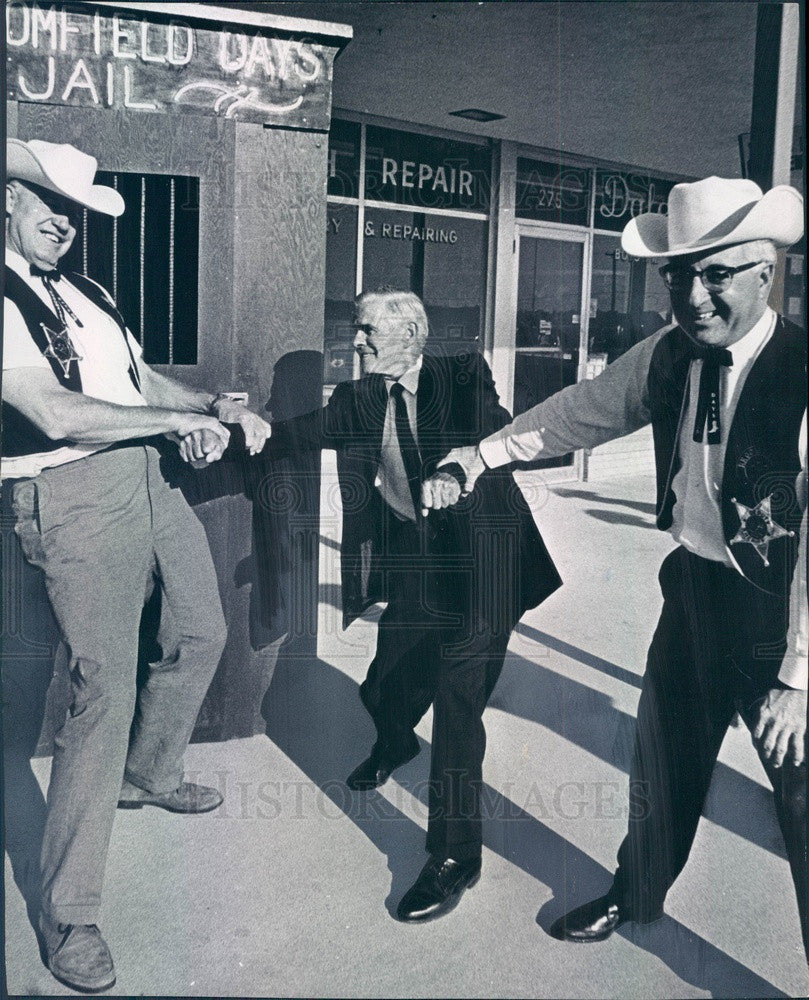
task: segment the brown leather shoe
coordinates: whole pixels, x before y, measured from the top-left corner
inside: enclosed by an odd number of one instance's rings
[[[223,803],[223,797],[215,788],[188,782],[184,782],[175,790],[165,793],[153,793],[137,787],[125,780],[118,801],[118,809],[139,809],[146,805],[151,805],[176,813],[204,813],[214,810]]]
[[[47,966],[55,978],[72,989],[87,993],[97,993],[111,988],[116,982],[114,964],[108,947],[96,925],[62,924],[54,923],[41,912],[39,919],[40,934]]]

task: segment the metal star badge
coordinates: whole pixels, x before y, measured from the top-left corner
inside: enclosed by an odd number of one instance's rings
[[[48,346],[43,353],[45,357],[56,360],[62,368],[64,375],[68,378],[71,362],[83,360],[81,356],[77,353],[66,328],[60,332],[52,330],[42,323],[40,325],[48,341]]]
[[[752,508],[745,505],[732,498],[732,502],[736,508],[741,524],[735,536],[730,540],[730,544],[741,543],[747,543],[752,545],[761,557],[765,566],[769,566],[768,555],[768,548],[771,541],[784,536],[793,537],[795,532],[785,529],[773,521],[771,514],[771,494]]]

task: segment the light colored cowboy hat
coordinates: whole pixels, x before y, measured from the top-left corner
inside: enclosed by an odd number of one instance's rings
[[[770,239],[779,247],[788,247],[797,241],[803,233],[803,200],[801,194],[789,185],[777,185],[765,194],[757,184],[748,179],[728,179],[712,176],[696,182],[675,184],[668,197],[668,214],[646,213],[638,216],[629,222],[623,231],[621,241],[623,249],[632,256],[645,258],[683,255],[759,239]]]
[[[60,144],[34,139],[27,142],[11,138],[7,140],[6,173],[7,179],[17,179],[28,182],[58,193],[87,208],[116,217],[124,213],[125,203],[121,195],[113,188],[93,183],[98,164],[95,158],[68,144]]]

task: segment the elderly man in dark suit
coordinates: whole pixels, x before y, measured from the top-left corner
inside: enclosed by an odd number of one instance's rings
[[[422,301],[410,291],[385,291],[362,294],[357,301],[355,346],[362,363],[362,378],[338,385],[325,409],[273,426],[273,449],[336,448],[343,501],[342,598],[346,625],[376,601],[388,601],[379,623],[377,650],[359,694],[378,731],[369,755],[346,780],[357,792],[376,788],[420,750],[413,728],[432,703],[434,711],[427,847],[431,857],[396,911],[400,921],[422,921],[438,917],[455,907],[464,889],[478,881],[481,865],[482,829],[479,799],[485,742],[482,714],[501,669],[511,630],[525,610],[543,601],[561,582],[520,492],[507,469],[482,475],[474,500],[445,511],[422,512],[421,485],[450,448],[471,444],[509,423],[509,413],[501,406],[488,368],[480,354],[438,358],[422,354],[429,328]],[[430,482],[432,490],[457,496],[460,488],[450,469],[444,469]]]

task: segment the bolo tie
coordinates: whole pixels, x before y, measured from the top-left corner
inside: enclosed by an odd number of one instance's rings
[[[52,330],[44,324],[40,324],[48,342],[48,347],[43,354],[47,357],[59,362],[65,377],[69,376],[71,362],[83,360],[76,351],[68,332],[67,321],[68,315],[77,328],[83,328],[83,324],[55,287],[55,283],[61,279],[59,272],[45,272],[31,267],[32,275],[39,277],[48,293],[55,312],[61,324],[61,330]]]
[[[50,272],[34,271],[32,268],[32,273],[40,277],[54,307],[54,310],[58,316],[63,326],[67,327],[66,317],[69,316],[78,328],[82,328],[83,324],[76,315],[68,304],[60,294],[55,286],[55,282],[61,281],[61,274],[58,272]]]
[[[720,406],[720,368],[731,367],[733,363],[733,357],[729,350],[722,348],[698,346],[693,349],[693,358],[702,360],[697,408],[692,440],[697,443],[703,442],[707,427],[707,444],[721,443]]]

